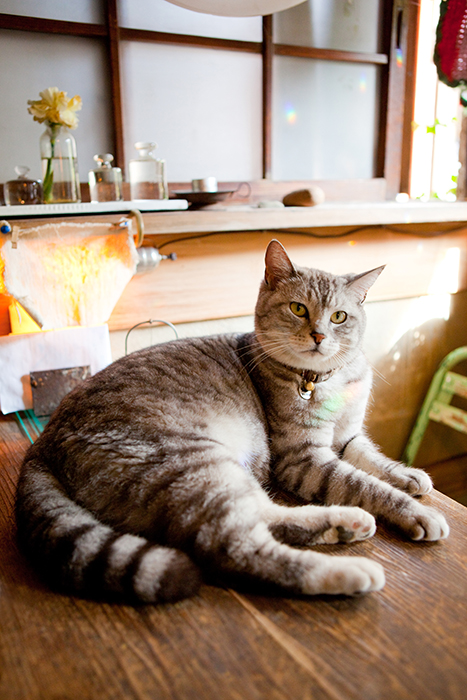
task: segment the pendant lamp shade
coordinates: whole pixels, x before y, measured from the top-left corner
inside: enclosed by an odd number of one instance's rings
[[[300,4],[305,0],[167,0],[168,2],[186,9],[202,13],[221,16],[240,17],[267,15],[282,11]]]

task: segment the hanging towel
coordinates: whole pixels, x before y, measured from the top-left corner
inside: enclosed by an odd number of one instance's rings
[[[138,258],[131,230],[131,221],[126,221],[124,226],[119,228],[107,223],[88,223],[64,222],[44,224],[33,228],[13,228],[12,234],[6,237],[0,250],[4,268],[4,284],[7,292],[23,306],[43,330],[55,329],[73,326],[92,326],[106,323],[123,291],[135,272]]]

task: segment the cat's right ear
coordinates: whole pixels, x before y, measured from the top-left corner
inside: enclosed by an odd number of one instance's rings
[[[271,290],[275,289],[278,282],[289,279],[295,275],[296,271],[285,250],[281,243],[274,238],[268,245],[265,256],[265,282]]]
[[[368,291],[385,268],[385,265],[379,267],[364,273],[362,273],[353,277],[348,284],[348,288],[358,295],[361,305],[365,301]]]

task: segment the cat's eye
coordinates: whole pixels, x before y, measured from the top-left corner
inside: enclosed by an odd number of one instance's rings
[[[331,316],[331,322],[335,324],[342,324],[347,318],[347,313],[343,311],[335,311]]]
[[[293,314],[299,317],[306,317],[308,314],[307,308],[303,304],[296,302],[291,302],[290,307],[291,310]]]

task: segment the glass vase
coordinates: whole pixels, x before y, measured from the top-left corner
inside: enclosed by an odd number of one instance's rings
[[[55,203],[80,202],[80,186],[78,170],[76,143],[74,137],[65,127],[58,125],[52,125],[47,127],[40,140],[40,146],[43,183],[43,203]]]

